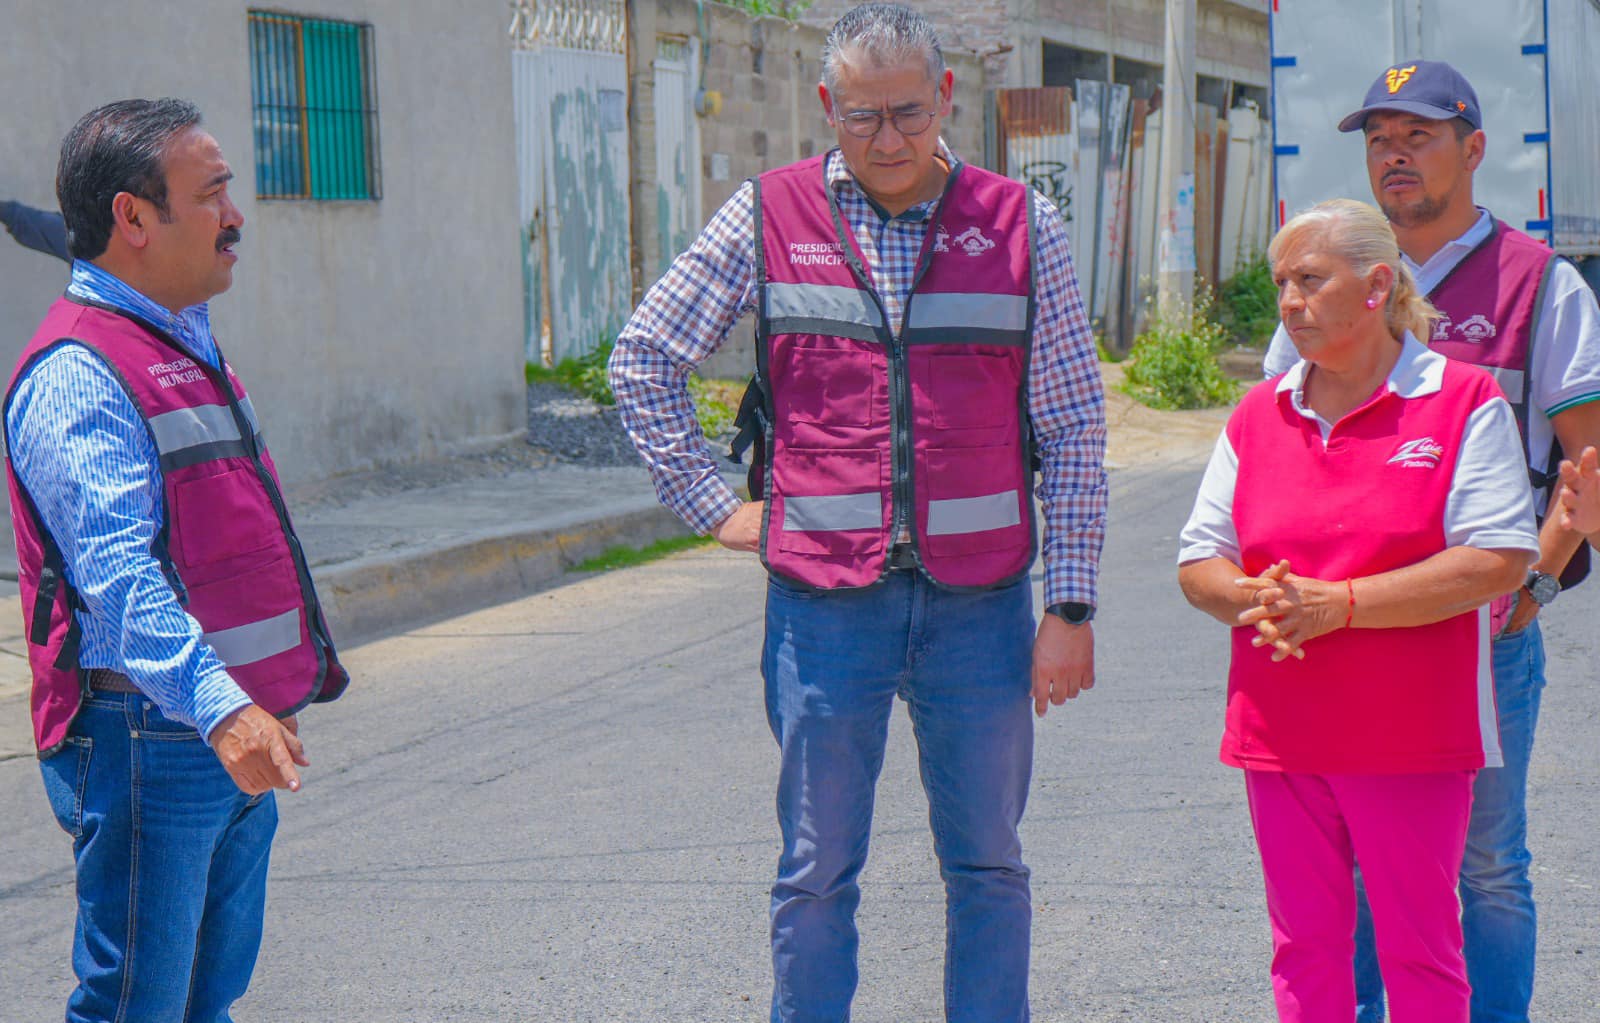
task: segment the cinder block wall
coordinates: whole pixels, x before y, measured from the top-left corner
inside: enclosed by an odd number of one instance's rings
[[[824,152],[835,144],[833,132],[826,123],[817,91],[825,27],[770,17],[754,17],[723,3],[706,2],[701,22],[693,0],[638,0],[630,5],[630,97],[634,267],[639,295],[653,283],[642,254],[658,251],[653,62],[658,37],[699,38],[705,89],[722,94],[721,112],[699,118],[701,207],[707,221],[745,180],[768,169]],[[983,160],[985,74],[976,54],[948,48],[945,54],[956,75],[955,109],[942,128],[945,140],[961,158],[979,165]],[[746,376],[753,362],[749,327],[737,326],[723,350],[702,370],[707,376]]]

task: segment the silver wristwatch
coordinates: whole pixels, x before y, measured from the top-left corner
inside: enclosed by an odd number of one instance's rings
[[[1560,593],[1562,588],[1558,578],[1551,574],[1535,570],[1530,572],[1524,584],[1533,601],[1541,607],[1547,606],[1553,602]]]

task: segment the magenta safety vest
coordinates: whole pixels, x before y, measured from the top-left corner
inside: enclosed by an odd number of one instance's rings
[[[1446,357],[1482,367],[1494,376],[1512,405],[1522,435],[1539,519],[1543,520],[1548,489],[1555,481],[1561,450],[1556,441],[1548,451],[1531,451],[1528,427],[1533,350],[1544,300],[1556,257],[1547,245],[1496,220],[1491,234],[1470,253],[1434,289],[1429,298],[1444,316],[1435,325],[1428,345]],[[1582,545],[1559,574],[1563,587],[1573,587],[1587,576],[1590,563],[1587,544]],[[1510,597],[1496,601],[1497,618],[1510,607]]]
[[[1339,581],[1393,570],[1424,560],[1447,548],[1446,513],[1466,425],[1475,411],[1501,396],[1485,372],[1445,359],[1440,390],[1406,398],[1385,388],[1337,423],[1327,438],[1271,380],[1251,389],[1229,419],[1225,433],[1238,458],[1233,515],[1244,573],[1255,576],[1283,558],[1301,575]],[[1339,630],[1318,638],[1305,659],[1271,662],[1272,649],[1253,646],[1254,628],[1233,628],[1223,762],[1248,769],[1326,773],[1415,773],[1498,766],[1501,758],[1482,608],[1426,625],[1406,628]]]
[[[45,355],[63,343],[76,343],[98,356],[116,374],[145,423],[159,455],[163,486],[163,527],[152,548],[179,599],[237,683],[255,704],[280,717],[340,695],[349,681],[332,644],[304,557],[283,501],[275,467],[263,443],[249,399],[230,367],[219,373],[190,356],[160,329],[119,313],[64,297],[54,304],[21,355],[5,396],[7,412],[19,378]],[[32,677],[32,720],[41,758],[63,744],[87,690],[87,674],[78,663],[78,602],[59,551],[11,466],[8,443],[7,472],[19,565],[19,579]]]
[[[955,166],[928,229],[901,322],[889,324],[868,269],[825,180],[825,156],[764,173],[756,182],[757,376],[765,396],[765,461],[751,494],[766,499],[761,551],[769,571],[791,582],[819,589],[864,587],[888,572],[890,547],[905,536],[916,564],[934,581],[952,589],[983,589],[1022,579],[1036,555],[1027,384],[1033,314],[1032,205],[1026,186],[965,164]]]

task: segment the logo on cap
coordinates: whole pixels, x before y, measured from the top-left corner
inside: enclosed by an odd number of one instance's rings
[[[1389,94],[1393,95],[1409,81],[1417,69],[1416,65],[1404,68],[1392,68],[1386,72],[1385,79]]]

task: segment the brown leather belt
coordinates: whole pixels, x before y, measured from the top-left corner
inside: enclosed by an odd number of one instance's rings
[[[108,692],[132,694],[142,693],[126,675],[109,669],[97,668],[91,668],[87,669],[89,689],[94,690]]]

